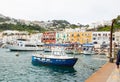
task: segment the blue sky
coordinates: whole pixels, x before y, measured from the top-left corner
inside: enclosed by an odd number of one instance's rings
[[[120,15],[120,0],[0,0],[0,13],[6,16],[7,16],[19,19],[31,20],[32,21],[37,20],[41,21],[54,20],[54,19],[59,20],[67,20],[68,22],[77,24],[78,23],[85,24],[89,24],[97,21],[110,20],[116,17],[118,16],[116,15]]]

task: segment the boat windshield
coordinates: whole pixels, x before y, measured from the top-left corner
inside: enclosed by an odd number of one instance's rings
[[[19,41],[28,41],[28,39],[16,39]]]
[[[63,52],[55,51],[54,50],[53,55],[59,56],[64,55],[65,55]]]
[[[93,50],[93,47],[84,47],[83,50],[89,51]]]
[[[65,55],[65,53],[63,49],[64,48],[60,48],[56,47],[58,48],[52,48],[52,55],[61,56]]]
[[[36,47],[36,45],[25,45],[25,47]]]

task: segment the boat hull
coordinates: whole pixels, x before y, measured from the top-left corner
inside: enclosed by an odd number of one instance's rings
[[[86,55],[93,55],[96,54],[92,51],[84,51],[83,54]]]
[[[50,58],[42,57],[32,56],[32,62],[34,62],[40,64],[49,65],[62,66],[69,67],[73,67],[78,59],[79,58],[72,58],[66,59],[62,58],[64,59],[61,59],[57,58],[59,59],[55,58]]]
[[[6,45],[6,47],[12,51],[42,51],[43,49],[44,48],[34,47],[24,47],[13,45]]]

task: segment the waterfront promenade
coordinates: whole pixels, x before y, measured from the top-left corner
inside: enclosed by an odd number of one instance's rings
[[[120,82],[120,69],[117,69],[115,63],[108,63],[110,62],[107,63],[101,67],[98,71],[91,75],[85,82]]]

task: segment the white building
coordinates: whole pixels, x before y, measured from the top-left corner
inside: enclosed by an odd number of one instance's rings
[[[82,28],[74,28],[76,29],[68,28],[70,29],[66,28],[64,30],[64,32],[85,32],[86,30],[86,28],[84,27],[80,27]]]
[[[44,33],[36,33],[38,34],[34,34],[30,35],[30,39],[34,41],[41,42],[43,34]]]
[[[2,35],[2,42],[4,43],[9,42],[15,40],[19,38],[25,38],[25,39],[29,38],[28,32],[24,31],[10,30],[5,30],[7,31],[3,31],[1,37]]]
[[[115,41],[119,46],[120,44],[120,32],[115,32]]]
[[[93,40],[92,42],[95,44],[101,44],[99,45],[105,44],[109,44],[110,42],[110,32],[93,32],[92,36]]]

